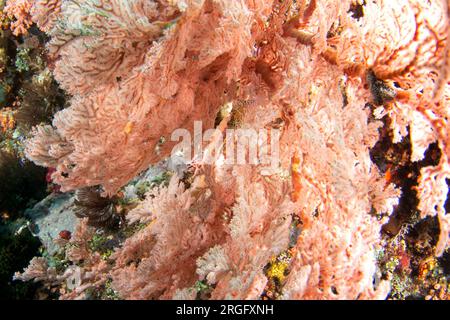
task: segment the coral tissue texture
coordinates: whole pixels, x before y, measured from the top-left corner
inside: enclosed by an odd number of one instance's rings
[[[218,112],[226,105],[232,105],[232,113],[222,119],[218,128],[280,129],[279,163],[269,170],[261,165],[228,164],[219,157],[212,164],[203,158],[194,160],[195,172],[187,185],[174,175],[168,185],[156,188],[126,216],[130,223],[140,222],[144,227],[124,242],[109,258],[108,264],[95,256],[87,257],[77,288],[62,297],[69,298],[82,297],[86,289],[107,281],[125,299],[194,298],[198,281],[211,286],[210,299],[258,299],[265,289],[268,281],[264,269],[270,259],[289,249],[292,257],[281,295],[284,299],[356,299],[385,298],[389,291],[389,283],[376,277],[375,252],[380,244],[380,228],[397,203],[401,192],[383,176],[372,162],[369,152],[378,140],[380,127],[389,125],[395,144],[408,136],[412,146],[411,162],[421,160],[430,144],[436,143],[441,151],[438,164],[421,169],[417,190],[421,216],[438,216],[440,235],[435,254],[440,256],[448,246],[450,219],[444,208],[448,190],[446,180],[450,178],[449,97],[449,9],[447,1],[403,0],[276,1],[264,0],[36,0],[31,2],[30,19],[49,35],[48,54],[56,78],[71,97],[70,106],[55,115],[52,125],[37,126],[26,146],[26,156],[39,165],[56,168],[53,178],[63,191],[101,185],[106,195],[112,196],[140,172],[169,155],[173,147],[170,136],[177,127],[193,131],[195,121],[202,121],[203,130],[215,127]],[[43,279],[47,266],[35,259],[22,277]],[[89,227],[82,224],[76,238],[82,243]],[[80,246],[71,259],[87,255]],[[51,281],[65,278],[48,272]],[[221,142],[211,139],[210,148]]]

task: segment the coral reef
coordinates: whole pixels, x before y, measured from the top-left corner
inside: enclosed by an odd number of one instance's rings
[[[176,144],[170,137],[177,128],[194,135],[193,149],[204,149],[178,173],[170,174],[170,182],[148,189],[143,198],[122,208],[132,232],[126,237],[111,235],[112,246],[105,251],[103,245],[91,246],[99,232],[87,224],[106,221],[117,213],[114,205],[98,195],[87,208],[74,235],[60,240],[67,265],[59,269],[50,266],[45,258],[35,258],[17,279],[43,281],[48,287],[60,287],[61,298],[89,298],[95,288],[103,288],[103,297],[130,299],[210,298],[215,299],[363,299],[406,298],[429,289],[426,298],[445,297],[447,282],[432,274],[448,246],[450,219],[446,207],[450,175],[449,114],[449,10],[447,1],[403,0],[392,1],[256,0],[81,0],[67,1],[29,0],[30,7],[12,16],[25,27],[32,20],[49,35],[48,56],[55,79],[71,97],[68,107],[56,113],[52,123],[36,126],[25,145],[25,155],[37,164],[56,169],[51,178],[65,191],[103,190],[102,196],[116,197],[130,188],[126,185],[141,172],[169,156]],[[229,163],[232,146],[245,149],[245,142],[237,135],[219,137],[231,129],[268,130],[269,134],[248,143],[263,154],[269,140],[278,137],[279,144],[268,149],[279,156],[270,168],[263,159],[252,162],[251,150]],[[421,222],[434,221],[433,241],[416,253],[421,259],[411,260],[414,232],[397,235],[407,222],[417,231]],[[216,129],[209,139],[195,144],[196,123],[202,122],[201,134]],[[430,279],[417,290],[415,279],[405,277],[405,270],[411,266],[417,273],[417,279]],[[10,0],[8,12],[19,12],[24,2]],[[26,52],[22,52],[17,67],[26,72]],[[411,174],[401,181],[405,171]]]

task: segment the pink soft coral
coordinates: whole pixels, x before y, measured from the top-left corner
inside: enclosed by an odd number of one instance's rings
[[[100,184],[110,195],[151,164],[167,156],[174,145],[165,139],[177,128],[192,130],[194,120],[202,121],[205,130],[214,126],[218,110],[228,102],[233,110],[220,124],[220,130],[232,127],[259,129],[275,128],[280,129],[279,162],[275,168],[226,164],[220,157],[212,163],[197,158],[193,184],[186,190],[175,176],[167,188],[155,189],[128,217],[130,221],[146,223],[146,227],[128,240],[114,254],[114,265],[104,272],[113,279],[113,285],[124,298],[167,298],[192,296],[193,285],[200,279],[215,285],[211,298],[258,298],[267,282],[261,269],[270,259],[288,246],[290,220],[293,214],[302,221],[300,236],[292,242],[296,252],[284,292],[284,298],[324,298],[335,299],[384,298],[390,286],[384,281],[374,288],[375,250],[380,244],[381,222],[369,212],[390,213],[400,194],[396,187],[385,182],[371,161],[369,151],[378,140],[378,129],[383,123],[373,119],[369,102],[377,105],[375,116],[390,116],[396,143],[409,133],[412,141],[412,161],[420,160],[430,143],[437,142],[442,152],[439,166],[422,168],[418,189],[422,215],[437,215],[442,228],[436,254],[441,254],[447,246],[450,224],[444,208],[449,172],[448,115],[448,7],[445,1],[398,0],[392,1],[377,0],[360,4],[364,16],[354,17],[349,9],[356,1],[262,1],[247,0],[135,1],[101,0],[98,6],[82,0],[83,11],[73,1],[62,2],[60,17],[51,29],[50,56],[56,60],[55,75],[65,89],[73,95],[70,107],[56,115],[52,126],[39,126],[27,146],[27,156],[39,164],[58,168],[53,178],[66,190]],[[385,99],[374,99],[374,80],[396,92]]]

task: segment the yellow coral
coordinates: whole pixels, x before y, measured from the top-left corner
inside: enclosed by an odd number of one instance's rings
[[[282,254],[278,257],[274,258],[270,261],[270,266],[267,271],[267,276],[272,279],[276,279],[280,281],[281,283],[285,279],[287,268],[288,270],[290,258],[286,254]]]

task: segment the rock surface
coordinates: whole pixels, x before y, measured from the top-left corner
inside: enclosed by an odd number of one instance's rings
[[[66,193],[53,193],[30,209],[25,212],[25,216],[31,221],[29,228],[33,235],[39,238],[43,245],[47,250],[49,254],[54,255],[60,247],[53,241],[60,237],[60,232],[65,230],[73,234],[78,223],[78,219],[75,215],[74,192]],[[178,172],[180,169],[186,167],[181,157],[176,157],[163,161],[159,164],[151,167],[130,182],[124,189],[125,197],[129,202],[138,199],[138,194],[139,186],[145,185],[152,186],[157,178],[161,176],[168,171],[173,171]]]
[[[53,193],[33,207],[25,212],[26,217],[31,220],[29,227],[32,233],[37,236],[50,254],[55,254],[59,247],[55,244],[53,240],[59,237],[59,233],[64,230],[74,233],[78,220],[74,213],[74,192],[61,194]]]

